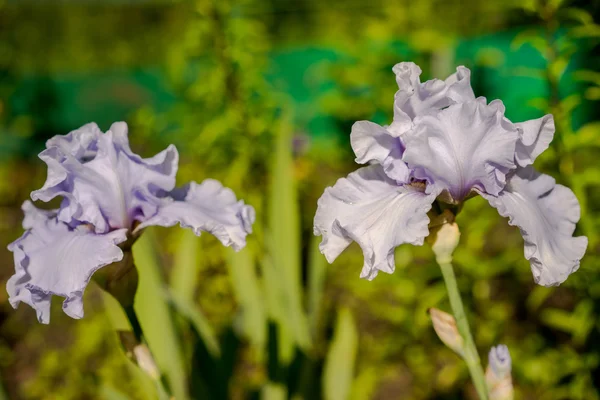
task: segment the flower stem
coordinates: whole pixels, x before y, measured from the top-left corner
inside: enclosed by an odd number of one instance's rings
[[[473,339],[465,313],[461,297],[458,288],[451,261],[442,262],[438,259],[439,264],[444,278],[451,306],[459,332],[463,338],[465,346],[464,353],[464,359],[467,364],[471,377],[479,397],[482,400],[487,400],[488,396],[485,378],[478,353]]]

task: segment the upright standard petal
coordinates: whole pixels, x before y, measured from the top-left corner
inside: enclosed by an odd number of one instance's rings
[[[121,229],[105,234],[95,234],[88,226],[82,225],[76,228],[72,228],[66,224],[57,220],[55,211],[44,211],[36,209],[29,201],[22,206],[25,213],[24,227],[28,230],[7,248],[14,253],[15,273],[7,283],[10,304],[16,308],[20,302],[25,302],[35,309],[40,322],[49,323],[50,303],[53,295],[64,297],[63,308],[64,312],[73,318],[83,318],[83,308],[82,297],[85,289],[93,273],[100,268],[122,259],[123,253],[118,244],[126,240],[126,229]]]
[[[136,232],[146,227],[155,225],[167,227],[173,226],[179,223],[182,227],[191,228],[198,237],[203,230],[215,235],[225,246],[231,246],[237,251],[245,246],[247,234],[252,233],[252,225],[255,220],[255,213],[253,207],[244,204],[242,200],[238,201],[233,191],[222,186],[219,181],[208,179],[199,184],[192,182],[182,188],[174,190],[169,197],[163,198],[156,214],[145,220],[136,228]]]
[[[420,83],[421,69],[415,64],[411,62],[404,62],[396,65],[393,68],[399,88],[395,96],[394,109],[394,119],[397,126],[404,127],[406,132],[410,126],[409,122],[418,116],[437,111],[453,104],[474,100],[475,96],[470,84],[470,70],[462,66],[457,67],[457,72],[453,74],[444,81],[435,79]]]
[[[409,185],[401,186],[386,176],[381,165],[372,165],[360,169],[352,173],[346,178],[339,179],[333,187],[327,188],[319,200],[314,222],[314,234],[324,236],[319,248],[330,263],[353,241],[357,242],[363,250],[364,262],[361,277],[372,280],[380,270],[391,274],[395,269],[394,249],[404,243],[422,246],[424,238],[428,235],[428,213],[437,193],[425,194],[420,188]]]
[[[515,167],[514,161],[515,147],[518,136],[517,130],[503,117],[503,107],[499,107],[498,102],[487,105],[476,100],[453,105],[434,114],[415,118],[415,128],[403,136],[406,148],[403,159],[414,172],[414,178],[428,180],[427,191],[447,191],[452,202],[460,202],[473,190],[496,195],[504,188],[506,174]]]
[[[45,146],[49,149],[55,147],[59,149],[61,154],[69,154],[78,160],[83,161],[94,158],[98,149],[97,148],[98,139],[102,136],[103,132],[99,128],[96,123],[89,123],[75,130],[70,132],[66,135],[57,135],[47,141]]]
[[[519,166],[524,167],[531,165],[540,154],[547,149],[554,136],[555,128],[553,116],[549,114],[540,118],[515,124],[519,132],[519,139],[516,146],[515,157],[516,162]]]
[[[518,170],[509,180],[503,191],[497,196],[482,194],[501,215],[509,218],[509,225],[518,226],[525,241],[525,256],[530,262],[535,282],[544,286],[556,286],[566,280],[568,276],[579,268],[580,261],[586,250],[588,241],[586,237],[573,237],[575,226],[580,217],[579,203],[571,190],[556,183],[552,177],[537,172],[531,166]]]
[[[78,158],[65,150],[65,145],[52,147],[40,153],[40,157],[48,166],[48,177],[43,187],[31,194],[34,200],[48,201],[58,196],[64,196],[65,200],[58,215],[59,220],[69,223],[74,219],[93,224],[98,232],[105,232],[117,228],[130,228],[134,220],[140,220],[156,212],[156,201],[151,200],[164,191],[169,191],[174,188],[178,159],[178,155],[174,146],[170,146],[165,150],[153,157],[144,159],[131,152],[127,139],[127,132],[125,123],[117,123],[105,134],[99,136],[96,142],[96,150],[91,158]],[[55,138],[53,143],[61,143],[60,138]],[[84,135],[73,136],[73,140]]]
[[[384,166],[384,170],[388,177],[401,184],[409,182],[409,170],[405,163],[401,158],[404,151],[404,146],[399,137],[392,132],[377,124],[367,121],[359,121],[353,125],[350,139],[352,147],[356,155],[356,162],[362,164],[374,161]]]

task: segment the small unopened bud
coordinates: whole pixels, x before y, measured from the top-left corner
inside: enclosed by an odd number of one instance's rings
[[[455,319],[452,315],[435,308],[430,308],[429,311],[435,332],[443,343],[462,357],[464,357],[464,341],[458,330]]]
[[[144,371],[151,377],[156,380],[160,380],[160,373],[158,368],[152,356],[148,347],[144,344],[137,344],[133,349],[133,353],[136,361],[140,368]]]
[[[440,226],[434,234],[436,235],[432,245],[432,249],[436,257],[438,264],[443,264],[452,262],[452,254],[459,242],[460,238],[460,232],[457,223],[447,223]]]
[[[488,367],[486,371],[486,381],[488,388],[490,400],[512,400],[514,396],[511,374],[511,358],[507,345],[499,345],[492,348],[489,353]]]

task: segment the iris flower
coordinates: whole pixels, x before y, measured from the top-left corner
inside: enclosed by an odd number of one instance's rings
[[[553,137],[555,128],[552,115],[520,123],[513,123],[504,116],[505,107],[499,99],[488,103],[484,97],[476,98],[470,85],[470,71],[463,66],[445,80],[420,81],[421,69],[413,63],[400,63],[393,68],[399,88],[395,96],[393,121],[388,127],[360,120],[352,126],[351,142],[358,164],[370,164],[337,181],[335,185],[326,189],[319,201],[314,223],[315,234],[323,236],[320,249],[330,263],[354,240],[363,250],[365,260],[360,277],[373,279],[379,271],[390,273],[394,272],[394,248],[404,243],[422,245],[429,232],[429,212],[436,201],[459,207],[467,199],[476,195],[482,196],[503,216],[509,218],[509,224],[519,227],[525,243],[525,257],[530,263],[535,282],[545,286],[559,285],[578,268],[587,246],[587,237],[573,237],[575,226],[580,217],[580,208],[576,198],[570,189],[556,183],[552,177],[538,172],[531,166],[537,156],[547,149]]]
[[[172,226],[178,224],[192,229],[197,236],[202,230],[212,233],[225,245],[238,250],[243,247],[255,217],[253,208],[236,199],[234,193],[215,180],[206,180],[201,183],[192,182],[180,188],[175,188],[175,177],[178,166],[178,152],[173,145],[151,158],[142,158],[130,150],[127,126],[124,122],[116,122],[103,134],[96,124],[90,123],[64,136],[56,136],[50,139],[40,157],[48,166],[47,179],[42,188],[31,193],[32,199],[46,202],[58,197],[63,197],[59,209],[49,211],[37,209],[29,200],[23,204],[25,233],[7,247],[14,253],[15,273],[6,284],[10,302],[14,308],[22,301],[35,309],[40,322],[48,324],[52,295],[64,297],[63,308],[65,313],[74,318],[83,318],[83,293],[93,274],[102,267],[121,261],[133,240],[148,226]]]

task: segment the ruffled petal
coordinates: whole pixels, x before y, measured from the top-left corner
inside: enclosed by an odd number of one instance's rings
[[[24,202],[23,209],[25,213],[24,227],[28,230],[7,248],[14,253],[15,273],[7,282],[7,289],[11,305],[16,308],[20,302],[24,302],[36,310],[39,322],[49,323],[51,299],[53,295],[64,297],[63,309],[66,314],[77,319],[83,317],[83,306],[82,299],[84,291],[93,273],[100,268],[123,258],[123,252],[117,245],[127,239],[127,229],[116,230],[106,234],[96,234],[83,224],[74,229],[56,219],[56,211],[44,211],[36,209],[31,202]]]
[[[330,263],[354,240],[360,245],[364,254],[364,264],[361,274],[362,278],[373,279],[380,270],[391,274],[395,269],[394,248],[404,243],[421,245],[428,234],[429,219],[427,215],[435,198],[435,193],[427,195],[415,187],[408,185],[400,186],[386,176],[381,165],[376,164],[356,170],[345,178],[339,179],[333,187],[327,188],[319,200],[314,222],[314,234],[324,236],[319,248]]]
[[[434,114],[415,118],[415,128],[402,137],[406,147],[403,159],[414,172],[414,178],[428,180],[427,192],[447,191],[453,202],[460,202],[474,189],[496,195],[504,188],[506,173],[515,167],[514,161],[515,147],[518,136],[517,130],[503,115],[503,110],[498,101],[486,106],[482,101],[476,100],[453,105]]]
[[[566,187],[555,183],[552,177],[537,172],[531,166],[518,170],[509,180],[504,190],[497,197],[482,194],[501,215],[509,218],[509,225],[518,226],[525,241],[525,256],[530,262],[535,282],[544,286],[556,286],[566,280],[568,276],[579,268],[580,261],[586,250],[588,241],[586,237],[573,237],[575,226],[580,217],[580,209],[578,201],[572,191]]]
[[[399,88],[395,95],[394,110],[394,119],[398,131],[404,132],[410,130],[410,121],[418,116],[437,111],[453,104],[474,100],[475,96],[470,84],[470,70],[460,65],[456,72],[443,81],[435,79],[420,83],[421,69],[415,64],[411,62],[404,62],[396,65],[393,68]]]
[[[200,235],[202,231],[210,232],[226,246],[231,246],[237,251],[245,246],[247,234],[252,233],[252,225],[255,220],[255,212],[253,206],[245,205],[243,200],[238,201],[232,190],[222,186],[219,181],[208,179],[199,184],[192,182],[185,186],[170,193],[170,197],[164,198],[156,214],[145,220],[136,228],[136,232],[148,226],[158,226],[169,227],[178,224],[183,227],[192,229],[196,235]]]
[[[46,148],[57,147],[62,154],[69,154],[79,161],[83,161],[94,158],[97,152],[97,142],[103,133],[96,124],[92,122],[85,125],[63,136],[59,135],[53,137],[46,142]]]
[[[540,154],[547,149],[554,136],[555,128],[553,116],[549,114],[540,118],[515,124],[519,132],[519,139],[516,146],[515,157],[516,162],[519,166],[524,167],[531,165]]]
[[[131,227],[133,221],[142,219],[146,216],[155,214],[157,209],[155,198],[165,191],[174,189],[178,158],[177,150],[172,145],[155,156],[144,159],[130,151],[127,136],[127,127],[125,123],[115,123],[106,134],[99,135],[93,145],[80,143],[80,147],[93,148],[95,151],[87,151],[88,157],[77,157],[80,153],[73,141],[89,137],[83,134],[64,137],[56,137],[48,143],[54,145],[41,153],[40,157],[48,166],[47,180],[42,188],[32,192],[32,199],[37,200],[48,201],[58,196],[63,196],[64,200],[58,215],[58,220],[69,223],[74,220],[93,224],[97,232],[107,232],[112,229]]]
[[[351,135],[351,144],[356,156],[356,162],[362,164],[374,161],[382,164],[387,175],[399,183],[407,183],[409,180],[409,171],[405,162],[401,159],[404,147],[399,137],[395,136],[394,133],[379,125],[368,121],[360,121],[353,124]]]

